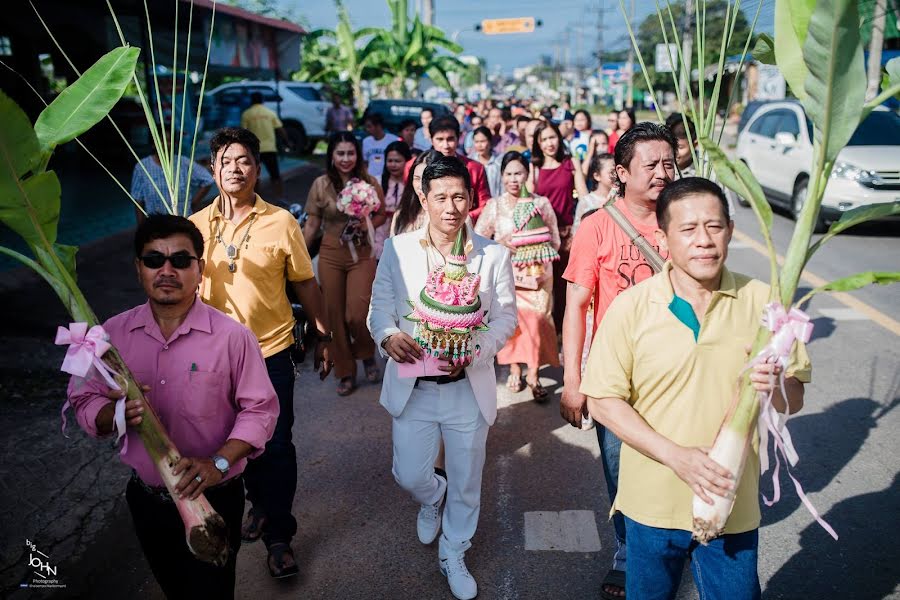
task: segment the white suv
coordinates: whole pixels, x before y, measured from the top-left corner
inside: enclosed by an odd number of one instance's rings
[[[737,158],[745,162],[756,177],[771,203],[789,209],[796,219],[805,201],[813,155],[813,130],[800,102],[785,100],[765,103],[756,110],[738,136]],[[900,115],[878,108],[857,128],[846,147],[839,153],[824,195],[816,227],[817,232],[823,232],[828,224],[840,218],[842,212],[861,205],[899,201],[900,197]]]
[[[292,147],[299,151],[306,151],[314,147],[317,141],[325,138],[325,116],[330,103],[323,98],[320,84],[315,84],[291,81],[281,81],[277,82],[271,81],[243,81],[221,85],[207,93],[208,103],[204,101],[203,114],[206,130],[229,126],[239,126],[241,114],[250,104],[250,95],[255,92],[262,93],[264,105],[276,112],[279,116],[291,141]]]

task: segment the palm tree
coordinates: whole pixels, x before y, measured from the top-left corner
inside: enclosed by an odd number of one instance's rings
[[[464,49],[448,38],[440,28],[423,24],[417,13],[410,26],[407,0],[387,0],[392,16],[392,25],[390,30],[380,29],[366,46],[364,53],[373,68],[381,72],[381,80],[386,83],[391,96],[402,97],[407,93],[406,82],[410,79],[416,79],[427,74],[437,85],[453,90],[447,76],[451,72],[463,72],[467,67],[454,56],[439,53],[442,49],[457,55]]]
[[[376,35],[383,30],[372,28],[363,28],[353,31],[349,14],[341,0],[335,0],[338,16],[338,22],[335,29],[318,29],[310,32],[304,38],[301,53],[301,70],[294,74],[294,79],[313,82],[325,82],[337,80],[350,81],[353,92],[355,108],[361,111],[361,84],[363,80],[374,78],[381,71],[371,68],[376,58],[363,49],[366,39]]]

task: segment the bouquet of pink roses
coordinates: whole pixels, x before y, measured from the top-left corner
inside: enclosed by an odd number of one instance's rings
[[[374,253],[374,229],[369,216],[381,207],[381,201],[375,188],[371,184],[357,178],[351,178],[345,185],[338,197],[337,209],[348,216],[349,220],[341,235],[341,241],[348,244],[355,263],[358,259],[355,247],[361,245],[367,237],[371,252]],[[366,232],[362,232],[360,226],[364,220],[366,227]]]

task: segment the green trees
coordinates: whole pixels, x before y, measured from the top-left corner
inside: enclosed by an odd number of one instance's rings
[[[742,52],[745,40],[751,32],[751,26],[742,10],[735,15],[727,15],[729,2],[725,0],[707,0],[701,3],[694,2],[696,13],[689,16],[693,31],[702,28],[709,43],[702,50],[705,65],[714,65],[718,62],[721,48],[719,43],[726,31],[732,27],[729,43],[725,51],[726,56],[738,55]],[[665,36],[657,13],[653,12],[642,21],[636,32],[637,43],[642,55],[651,59],[655,56],[655,46],[666,42],[673,43],[671,32],[667,31]],[[677,27],[682,27],[686,3],[682,0],[663,5],[664,20],[669,27],[669,7],[671,11],[671,17]],[[672,90],[674,87],[671,76],[667,73],[657,74],[651,62],[647,64],[648,72],[654,87],[659,90]],[[731,13],[737,7],[732,2]],[[696,44],[692,52],[697,53]],[[697,22],[702,22],[702,26],[698,26]]]
[[[439,85],[452,90],[448,77],[449,72],[464,72],[467,67],[454,56],[440,53],[442,49],[457,55],[462,51],[462,47],[447,38],[440,28],[423,24],[417,15],[409,22],[407,0],[387,0],[392,14],[392,27],[388,30],[380,30],[367,45],[365,51],[372,59],[375,66],[381,73],[379,81],[385,84],[390,95],[394,97],[402,97],[407,93],[406,82],[427,75]]]
[[[335,29],[318,29],[309,33],[304,39],[301,51],[301,70],[293,75],[296,80],[326,83],[336,81],[348,81],[351,85],[355,103],[361,102],[361,84],[363,80],[372,78],[379,73],[371,67],[373,59],[363,46],[365,40],[377,34],[379,30],[375,28],[363,28],[353,31],[348,11],[340,0],[335,0],[338,13],[338,22]]]
[[[336,0],[339,21],[334,29],[320,29],[310,32],[304,39],[301,54],[301,70],[294,75],[295,79],[314,82],[332,83],[345,81],[350,83],[356,104],[360,102],[362,81],[369,80],[379,82],[392,97],[401,97],[407,94],[407,81],[427,75],[440,86],[452,89],[448,77],[449,72],[464,72],[467,67],[454,56],[462,51],[462,47],[449,39],[440,28],[423,24],[417,15],[410,22],[407,0],[387,0],[392,14],[391,29],[369,28],[353,29],[348,11],[340,0]]]

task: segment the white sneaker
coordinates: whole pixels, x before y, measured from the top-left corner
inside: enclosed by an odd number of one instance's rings
[[[436,538],[441,529],[442,508],[446,495],[447,484],[445,478],[438,474],[435,476],[442,481],[444,489],[438,502],[432,505],[421,505],[417,519],[417,533],[419,541],[423,544],[427,545],[432,543]]]
[[[468,570],[464,561],[465,550],[471,546],[471,542],[466,542],[461,549],[449,551],[441,547],[439,553],[439,564],[441,573],[447,578],[453,596],[459,600],[470,600],[478,596],[477,583]]]

